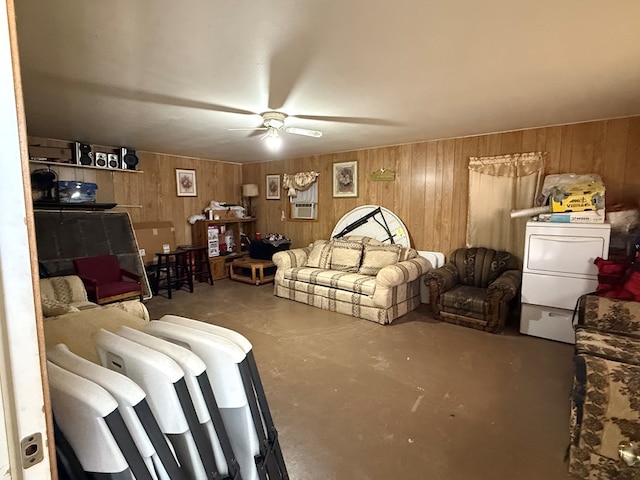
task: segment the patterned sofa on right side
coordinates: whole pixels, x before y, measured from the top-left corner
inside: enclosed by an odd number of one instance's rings
[[[640,302],[615,300],[589,294],[580,299],[576,329],[575,364],[575,373],[571,398],[570,445],[569,454],[569,472],[579,478],[598,480],[640,480]]]

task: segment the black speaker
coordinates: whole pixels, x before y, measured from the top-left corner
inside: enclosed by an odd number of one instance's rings
[[[95,155],[95,166],[103,168],[107,168],[108,164],[107,159],[107,154],[103,152],[96,152]]]
[[[122,163],[122,168],[129,170],[136,170],[139,160],[135,153],[135,150],[123,147],[121,149],[121,155],[120,155]]]
[[[74,151],[73,151],[75,163],[79,165],[90,166],[94,165],[94,161],[93,157],[92,146],[89,144],[84,144],[79,142],[75,142],[74,145]]]
[[[111,154],[111,153],[107,155],[107,168],[112,169],[120,169],[121,167],[121,163],[117,154]]]

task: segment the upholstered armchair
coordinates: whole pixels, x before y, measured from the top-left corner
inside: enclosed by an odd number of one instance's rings
[[[104,304],[130,298],[137,297],[142,301],[141,276],[121,268],[117,256],[113,255],[103,255],[91,257],[73,259],[73,263],[76,274],[81,278],[86,288],[89,299],[99,304]]]
[[[432,313],[437,319],[494,333],[498,332],[504,325],[510,311],[510,304],[519,291],[521,276],[518,259],[507,252],[479,247],[477,248],[462,248],[454,251],[446,264],[439,268],[428,271],[425,276],[425,282],[429,290],[429,297]]]

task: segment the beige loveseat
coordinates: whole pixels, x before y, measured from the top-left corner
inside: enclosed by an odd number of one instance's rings
[[[97,352],[94,347],[91,337],[93,333],[102,328],[112,331],[121,326],[126,325],[136,329],[141,329],[149,320],[149,314],[144,304],[136,300],[115,303],[101,306],[89,301],[83,282],[78,276],[71,275],[40,279],[40,288],[42,308],[44,319],[45,346],[50,347],[60,343],[66,344],[72,352],[99,364]]]
[[[324,309],[384,324],[388,324],[403,315],[417,308],[420,304],[420,279],[432,267],[429,261],[419,256],[416,250],[395,245],[386,244],[368,237],[350,236],[329,241],[318,240],[307,247],[279,252],[273,255],[273,261],[277,267],[274,283],[274,295]]]

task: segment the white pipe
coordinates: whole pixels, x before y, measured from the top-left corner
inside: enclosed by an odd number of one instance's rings
[[[531,216],[551,211],[551,206],[547,205],[547,206],[534,207],[526,209],[521,210],[517,210],[511,211],[510,215],[511,219],[521,217]]]

